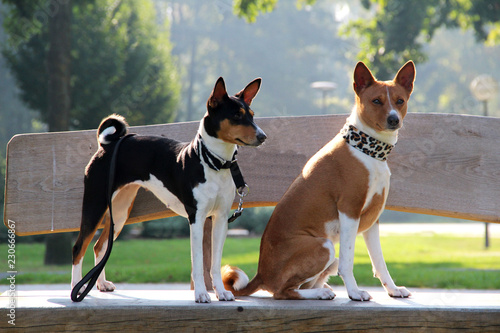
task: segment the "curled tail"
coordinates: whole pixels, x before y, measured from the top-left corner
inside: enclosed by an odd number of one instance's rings
[[[118,140],[127,134],[127,129],[128,125],[124,117],[114,114],[103,119],[98,129],[97,133],[97,137],[98,143],[102,146],[113,142]]]
[[[261,289],[262,282],[258,273],[249,283],[249,279],[243,270],[233,266],[226,265],[221,268],[222,278],[223,282],[226,289],[230,291],[236,296],[247,296],[252,294]]]

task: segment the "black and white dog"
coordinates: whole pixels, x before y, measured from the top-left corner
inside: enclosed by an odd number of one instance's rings
[[[236,95],[228,96],[223,79],[219,78],[207,102],[207,112],[201,122],[196,137],[190,143],[182,143],[168,138],[153,136],[131,136],[122,142],[117,156],[113,192],[114,240],[118,236],[129,214],[138,190],[142,186],[154,193],[165,205],[176,213],[189,219],[191,238],[192,275],[195,288],[195,301],[205,303],[212,301],[205,287],[203,272],[203,230],[206,217],[212,216],[213,224],[212,259],[211,273],[216,296],[221,301],[234,300],[233,294],[225,290],[220,273],[222,252],[227,230],[228,218],[235,194],[235,185],[229,168],[234,157],[237,146],[259,146],[265,141],[266,135],[253,121],[254,112],[249,107],[260,88],[261,78],[255,79]],[[127,124],[122,116],[112,115],[102,120],[97,133],[99,148],[87,166],[85,172],[82,217],[79,236],[73,248],[72,288],[82,279],[82,263],[85,252],[102,220],[106,216],[104,229],[94,248],[96,264],[100,262],[106,250],[110,228],[110,224],[107,200],[107,180],[111,158],[117,141],[127,133]],[[106,280],[104,269],[96,282],[99,291],[114,291],[114,283]]]

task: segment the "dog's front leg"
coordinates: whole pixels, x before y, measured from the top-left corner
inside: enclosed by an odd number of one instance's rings
[[[217,297],[220,301],[232,301],[235,299],[232,293],[224,288],[221,276],[221,261],[224,243],[227,234],[228,224],[227,220],[228,212],[221,213],[219,212],[213,216],[212,241],[212,257],[211,274],[213,286]]]
[[[372,298],[368,292],[360,290],[358,287],[355,279],[353,273],[354,249],[356,237],[359,225],[359,218],[357,219],[351,218],[339,211],[340,234],[339,261],[338,274],[342,277],[348,293],[349,298],[353,300],[363,301],[367,301]]]
[[[380,242],[379,231],[379,222],[372,224],[372,227],[367,230],[363,233],[364,238],[373,267],[374,276],[380,279],[383,286],[391,297],[408,297],[412,294],[404,287],[397,287],[393,281],[388,271],[383,255]]]
[[[204,225],[206,217],[198,211],[195,218],[195,222],[190,224],[190,238],[191,250],[192,272],[192,279],[194,284],[195,294],[195,301],[199,303],[210,303],[211,299],[206,289],[204,278],[203,263],[203,235]]]

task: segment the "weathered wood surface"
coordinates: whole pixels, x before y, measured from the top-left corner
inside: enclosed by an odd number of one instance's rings
[[[16,306],[16,328],[26,332],[110,331],[133,332],[143,331],[186,332],[317,332],[346,331],[380,332],[452,332],[468,330],[474,332],[498,332],[500,328],[500,294],[496,291],[412,290],[413,296],[408,299],[392,299],[380,287],[368,289],[374,300],[367,302],[357,302],[349,300],[343,286],[334,287],[338,296],[332,301],[306,301],[274,300],[263,291],[254,296],[238,298],[235,302],[218,302],[212,293],[212,304],[195,304],[193,291],[183,290],[165,290],[165,285],[123,286],[118,283],[116,292],[106,293],[93,290],[82,303],[72,303],[69,297],[69,289],[20,291],[15,298]],[[7,316],[10,298],[7,291],[0,298],[0,313],[4,319],[0,321],[0,330],[9,327]]]
[[[453,217],[500,223],[500,206],[497,201],[500,196],[500,130],[500,119],[484,117],[442,114],[408,114],[399,141],[389,160],[392,173],[391,187],[387,204],[388,209]],[[83,170],[97,147],[95,130],[87,131],[17,135],[8,143],[4,221],[11,220],[16,222],[16,232],[21,235],[79,230],[83,189]],[[238,156],[242,172],[251,189],[250,195],[246,198],[245,207],[275,205],[310,157],[336,134],[344,124],[346,115],[262,118],[256,120],[269,137],[264,146],[257,148],[241,148]],[[132,223],[174,215],[150,193],[141,190],[128,223]],[[196,133],[200,122],[133,127],[130,131],[141,134],[162,135],[184,141],[190,141]]]

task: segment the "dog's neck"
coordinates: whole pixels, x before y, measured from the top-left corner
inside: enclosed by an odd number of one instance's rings
[[[377,131],[370,127],[365,124],[360,118],[358,114],[357,106],[354,106],[351,115],[347,118],[346,123],[354,126],[358,129],[379,140],[383,142],[391,145],[395,145],[398,139],[398,130],[388,131]]]
[[[222,140],[209,135],[205,129],[204,124],[204,120],[201,120],[198,132],[203,140],[204,143],[209,150],[218,157],[230,161],[232,159],[237,148],[237,145],[230,143],[228,143]]]

